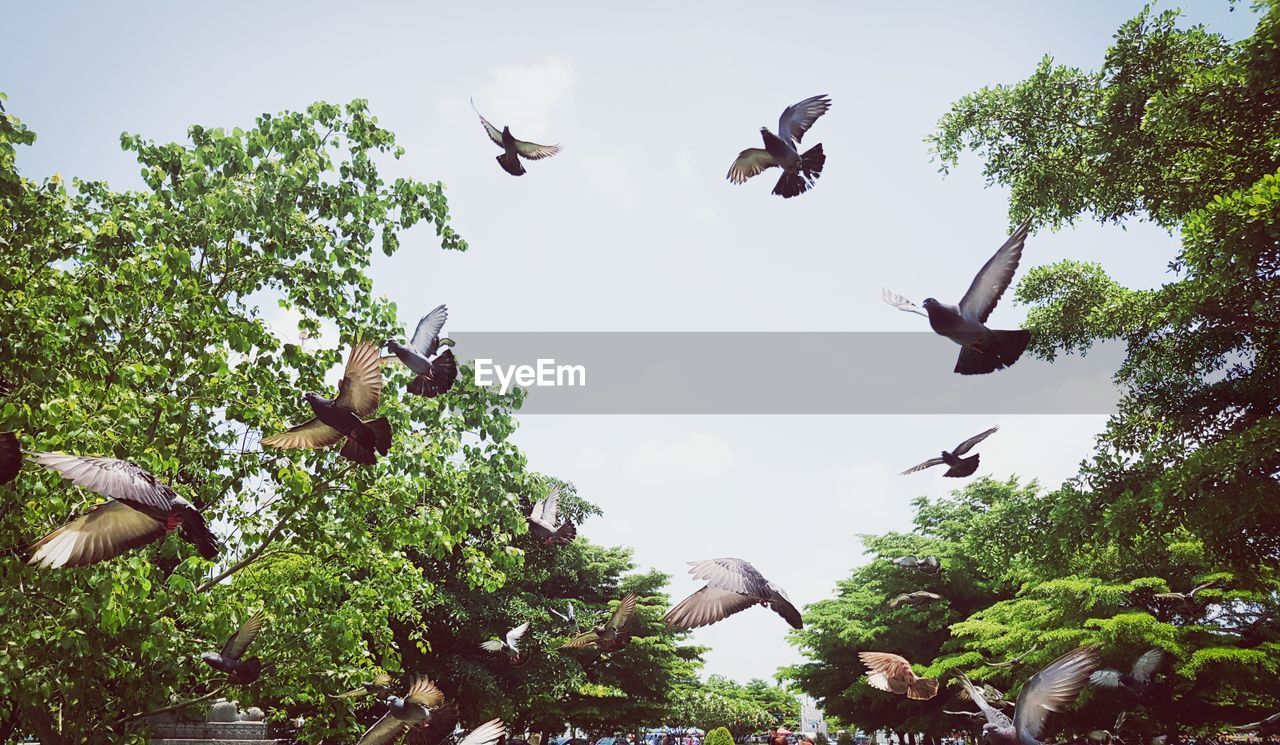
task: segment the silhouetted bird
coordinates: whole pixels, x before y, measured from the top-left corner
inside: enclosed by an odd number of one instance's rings
[[[1155,674],[1168,658],[1168,653],[1158,647],[1147,651],[1137,658],[1128,674],[1114,669],[1099,669],[1091,675],[1089,681],[1093,686],[1103,688],[1123,688],[1136,696],[1141,697],[1147,693],[1152,683]]]
[[[937,695],[939,683],[937,679],[918,678],[905,658],[895,654],[879,652],[859,652],[859,658],[867,668],[867,684],[876,689],[897,694],[905,694],[909,700],[929,700]]]
[[[802,617],[781,588],[763,577],[749,562],[735,558],[721,558],[691,563],[690,573],[696,579],[707,581],[707,585],[683,600],[666,614],[664,621],[669,628],[684,630],[709,625],[756,605],[766,606],[781,616],[794,628],[803,628]]]
[[[998,426],[986,430],[960,443],[952,452],[942,451],[941,456],[929,459],[904,471],[900,475],[905,475],[927,469],[937,465],[945,464],[950,467],[943,475],[947,477],[966,477],[973,474],[978,467],[980,455],[976,454],[968,458],[961,458],[976,445],[998,430]]]
[[[801,155],[796,148],[816,120],[830,108],[832,101],[825,95],[811,97],[786,108],[780,117],[777,136],[762,126],[760,131],[765,147],[744,149],[734,161],[727,175],[728,180],[735,184],[740,184],[772,167],[780,167],[783,172],[772,192],[785,198],[797,196],[812,187],[821,174],[825,163],[825,156],[821,142]]]
[[[958,306],[942,303],[933,298],[926,298],[923,311],[903,297],[884,290],[882,299],[901,310],[926,316],[935,332],[950,339],[962,347],[954,372],[966,375],[987,373],[1010,366],[1017,361],[1029,343],[1030,333],[1024,330],[1001,331],[988,329],[985,322],[1010,283],[1019,263],[1030,224],[1029,220],[1020,225],[977,274]]]
[[[220,652],[206,652],[201,655],[202,660],[207,664],[228,675],[227,682],[233,685],[249,685],[257,680],[263,667],[260,658],[241,659],[249,646],[256,638],[260,631],[264,620],[263,612],[259,611],[242,624],[239,629],[229,637]]]
[[[442,693],[426,676],[417,676],[413,681],[405,697],[387,696],[383,702],[389,710],[371,727],[360,738],[357,745],[378,745],[393,741],[407,732],[412,724],[428,719],[431,715],[430,710],[441,705],[444,698]]]
[[[388,340],[384,343],[392,353],[416,375],[407,388],[409,393],[426,397],[434,397],[446,392],[453,386],[458,374],[457,365],[452,350],[447,348],[432,360],[441,343],[440,333],[447,318],[447,307],[442,304],[420,319],[413,336],[408,345],[402,345],[394,340]]]
[[[496,158],[503,169],[513,176],[520,176],[527,172],[518,159],[538,160],[552,156],[562,151],[560,145],[543,145],[519,140],[514,137],[507,126],[500,131],[479,113],[472,99],[471,104],[491,140],[503,149],[504,153]]]
[[[530,623],[526,622],[508,631],[504,640],[495,638],[481,643],[480,648],[492,653],[505,655],[511,662],[516,663],[521,662],[521,656],[519,645],[523,637],[530,627]]]
[[[984,697],[962,673],[959,678],[969,696],[987,716],[981,739],[983,745],[1041,745],[1039,738],[1043,735],[1045,722],[1049,713],[1061,711],[1074,701],[1090,675],[1100,662],[1096,646],[1083,646],[1071,651],[1055,660],[1033,676],[1023,687],[1017,698],[1013,719],[989,705]]]
[[[915,569],[925,574],[934,575],[939,573],[941,569],[939,560],[933,556],[928,556],[921,558],[912,555],[895,558],[892,562],[899,567]]]
[[[175,530],[186,541],[195,545],[204,558],[212,560],[218,555],[220,547],[197,508],[156,477],[130,462],[104,457],[83,457],[57,453],[40,452],[32,454],[37,463],[56,472],[76,485],[109,498],[33,544],[29,563],[46,567],[83,566],[107,560],[127,551],[154,541]]]
[[[917,591],[909,593],[904,593],[896,596],[890,600],[888,604],[892,609],[902,604],[914,605],[921,604],[937,600],[945,600],[944,597],[936,593],[925,591]]]
[[[1269,716],[1259,721],[1243,725],[1230,727],[1228,728],[1236,731],[1256,733],[1259,737],[1272,737],[1280,733],[1280,712]]]
[[[625,629],[635,611],[638,597],[633,593],[627,593],[621,600],[618,606],[606,622],[597,626],[591,631],[580,634],[562,646],[562,648],[580,648],[593,645],[606,652],[618,651],[630,641],[630,634],[626,633]]]
[[[384,697],[390,693],[391,676],[384,672],[376,673],[373,680],[362,683],[361,687],[336,695],[331,695],[332,698],[353,698],[371,694],[380,697]]]
[[[14,481],[20,471],[22,463],[22,453],[20,444],[15,433],[11,432],[2,432],[0,436],[0,486]]]
[[[392,436],[390,424],[385,417],[366,421],[362,419],[377,411],[383,384],[380,359],[377,348],[368,342],[357,342],[351,350],[337,396],[333,399],[326,399],[313,392],[304,393],[304,398],[314,412],[315,417],[282,433],[263,438],[261,445],[284,449],[316,449],[328,447],[346,439],[340,455],[362,465],[375,465],[378,452],[385,455],[389,452]]]
[[[536,502],[526,519],[531,533],[550,545],[565,545],[571,542],[577,535],[576,527],[573,522],[567,520],[562,524],[557,525],[560,490],[559,485],[553,485],[547,497]]]

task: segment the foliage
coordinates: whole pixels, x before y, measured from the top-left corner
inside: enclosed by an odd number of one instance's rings
[[[703,741],[704,745],[733,745],[734,740],[728,729],[724,727],[718,727],[709,731]]]

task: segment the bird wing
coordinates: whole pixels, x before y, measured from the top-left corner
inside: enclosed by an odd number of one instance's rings
[[[377,687],[387,687],[391,682],[391,676],[384,672],[380,672],[375,675],[372,681],[368,684],[363,684],[358,688],[330,697],[337,698],[351,698],[366,695],[370,693],[370,686]]]
[[[492,639],[481,643],[480,646],[483,650],[491,652],[501,652],[506,646],[502,640]]]
[[[1089,645],[1077,648],[1063,655],[1038,672],[1024,685],[1017,699],[1014,718],[1014,726],[1018,737],[1028,736],[1037,740],[1041,737],[1048,712],[1059,712],[1074,701],[1100,660],[1096,646]]]
[[[760,148],[747,148],[738,155],[728,172],[726,178],[734,184],[740,184],[770,168],[778,166],[777,162],[768,151]]]
[[[453,732],[457,725],[459,718],[459,710],[456,702],[450,701],[434,711],[428,720],[419,723],[411,728],[406,741],[411,745],[437,745],[447,739]]]
[[[341,441],[345,438],[345,434],[323,423],[316,417],[283,432],[261,439],[261,445],[282,449],[318,449],[328,447]]]
[[[339,394],[335,400],[335,404],[354,413],[358,417],[366,417],[374,413],[378,407],[383,384],[381,362],[377,347],[368,342],[358,341],[353,347],[349,355],[343,377],[339,384]]]
[[[945,463],[944,459],[938,457],[929,459],[903,471],[900,475],[906,475],[927,469]]]
[[[902,311],[915,313],[928,318],[928,313],[913,303],[902,296],[892,292],[885,288],[882,288],[882,300],[886,303]]]
[[[858,656],[867,669],[868,683],[874,688],[899,694],[905,693],[910,683],[915,677],[909,662],[904,658],[896,654],[879,652],[860,652]]]
[[[60,474],[64,478],[76,485],[112,499],[165,512],[171,510],[173,491],[149,473],[130,462],[107,457],[83,457],[53,452],[37,452],[32,455],[37,463]]]
[[[547,497],[542,502],[542,510],[541,519],[545,524],[555,527],[558,517],[558,506],[560,495],[560,487],[557,485],[553,485]]]
[[[421,355],[426,356],[434,352],[434,348],[448,316],[446,305],[441,304],[420,319],[410,343],[411,347]]]
[[[490,139],[499,146],[503,146],[502,137],[502,133],[480,114],[476,108],[472,98],[471,103],[472,108],[480,119]]]
[[[1028,219],[1022,223],[1009,238],[985,264],[975,277],[971,285],[959,303],[961,314],[966,318],[985,323],[1003,293],[1010,283],[1019,263],[1030,224]]]
[[[464,737],[457,745],[493,745],[504,735],[504,725],[501,719],[494,719],[481,725]]]
[[[119,501],[110,501],[98,505],[33,544],[30,564],[53,568],[65,566],[84,566],[112,558],[126,551],[151,542],[163,536],[166,532],[164,523]]]
[[[506,644],[514,651],[519,652],[518,645],[528,630],[530,625],[528,621],[510,630],[506,636]]]
[[[396,718],[389,712],[383,716],[358,739],[357,745],[380,745],[391,742],[397,738],[408,728],[408,724]]]
[[[758,599],[766,599],[769,593],[768,581],[748,562],[740,559],[727,557],[690,563],[689,573],[696,579],[706,581],[710,587],[752,596]]]
[[[1192,598],[1199,592],[1214,586],[1218,584],[1218,580],[1216,579],[1201,585],[1199,585],[1191,589],[1187,594],[1188,599]]]
[[[408,702],[432,709],[441,705],[445,699],[441,690],[430,680],[425,676],[417,676],[412,683],[405,698]]]
[[[968,439],[957,445],[953,452],[954,455],[961,456],[966,454],[976,445],[998,430],[999,426],[994,426]]]
[[[628,623],[635,611],[638,598],[634,593],[627,593],[622,599],[612,615],[607,625],[611,629],[621,629]]]
[[[562,148],[559,144],[553,145],[541,145],[536,143],[524,141],[516,139],[514,142],[516,152],[522,157],[529,160],[538,160],[552,156],[560,152]]]
[[[598,639],[598,635],[593,631],[589,631],[576,636],[564,644],[561,648],[571,648],[569,649],[583,648],[595,643]]]
[[[824,93],[807,99],[787,107],[780,117],[778,127],[778,134],[781,138],[793,140],[797,143],[801,142],[803,136],[812,126],[818,118],[830,109],[831,101]]]
[[[975,688],[965,674],[960,674],[959,677],[967,697],[976,703],[980,710],[986,717],[988,722],[999,727],[1008,727],[1013,726],[1013,721],[1006,715],[990,705],[981,691]]]
[[[221,651],[222,657],[239,660],[260,631],[264,620],[264,613],[260,610],[239,627],[228,639]]]
[[[1135,662],[1131,671],[1131,676],[1137,681],[1144,684],[1149,682],[1154,674],[1163,663],[1167,655],[1163,649],[1154,648],[1141,655]]]
[[[1096,687],[1111,688],[1117,688],[1121,686],[1121,681],[1122,675],[1118,670],[1112,669],[1101,669],[1093,672],[1089,678],[1089,683]]]
[[[794,628],[799,629],[803,628],[803,621],[801,613],[792,603],[784,591],[779,587],[773,586],[774,592],[770,593],[769,608],[782,617]]]
[[[669,628],[684,630],[710,625],[757,604],[759,599],[708,585],[692,594],[671,609],[664,617],[664,621]]]

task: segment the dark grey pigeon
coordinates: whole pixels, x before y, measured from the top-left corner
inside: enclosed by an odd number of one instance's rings
[[[503,169],[513,176],[521,176],[527,172],[518,158],[538,160],[552,156],[561,151],[561,145],[541,145],[516,139],[511,133],[507,125],[500,131],[479,113],[472,99],[471,104],[491,140],[503,149],[504,153],[496,158]]]
[[[1036,674],[1025,684],[1019,694],[1012,719],[989,704],[982,693],[961,673],[960,680],[969,697],[987,717],[981,737],[982,745],[1040,745],[1049,712],[1060,712],[1074,701],[1100,660],[1096,646],[1090,645],[1077,648],[1058,658]]]
[[[954,372],[965,375],[984,374],[1010,366],[1017,361],[1029,343],[1030,333],[1024,330],[990,330],[985,324],[990,314],[1009,285],[1018,266],[1030,225],[1029,220],[1023,222],[977,274],[958,306],[943,303],[933,298],[926,298],[923,310],[901,296],[884,289],[882,296],[885,302],[901,310],[926,316],[935,332],[950,339],[962,347]]]
[[[950,467],[943,475],[947,477],[966,477],[973,474],[978,468],[980,455],[976,454],[968,458],[960,457],[966,454],[976,445],[998,430],[998,426],[988,429],[960,443],[952,452],[942,451],[940,457],[931,458],[904,471],[900,475],[907,475],[939,465],[945,464]]]
[[[107,560],[129,550],[156,541],[175,529],[184,540],[195,545],[203,557],[211,560],[217,557],[220,547],[197,508],[152,474],[129,462],[106,457],[83,457],[58,453],[40,452],[32,454],[35,461],[79,486],[109,498],[46,536],[31,546],[30,564],[46,567],[83,566]]]
[[[783,172],[771,193],[787,198],[797,196],[812,187],[821,174],[825,163],[825,156],[821,142],[802,154],[796,149],[804,135],[821,115],[827,112],[832,104],[830,98],[824,94],[811,97],[786,108],[780,118],[776,135],[763,126],[760,131],[765,147],[744,149],[734,161],[727,175],[728,180],[735,184],[740,184],[772,167],[780,167]]]
[[[1168,653],[1158,648],[1153,648],[1139,656],[1127,674],[1114,669],[1099,669],[1091,675],[1089,681],[1091,685],[1101,688],[1122,688],[1140,698],[1146,695],[1151,688],[1155,674],[1168,658]]]
[[[748,562],[734,557],[691,562],[690,574],[696,579],[707,581],[707,585],[680,602],[665,615],[664,620],[669,628],[684,630],[710,625],[753,606],[760,605],[768,607],[780,615],[795,629],[803,628],[802,616],[781,588],[766,579]]]
[[[392,353],[416,375],[408,387],[409,393],[425,397],[433,397],[446,393],[453,385],[459,373],[452,350],[447,348],[433,359],[441,343],[440,333],[447,318],[447,307],[441,304],[420,319],[413,336],[408,345],[402,345],[394,340],[387,340],[385,344]]]
[[[381,745],[395,740],[407,732],[412,724],[426,720],[432,715],[430,710],[440,706],[444,700],[443,694],[426,676],[418,676],[413,681],[407,694],[403,698],[395,696],[387,696],[383,702],[389,710],[375,724],[366,731],[358,741],[357,745]]]
[[[228,674],[227,683],[235,685],[247,685],[257,681],[263,665],[258,657],[242,659],[249,645],[255,640],[261,629],[264,619],[263,613],[259,611],[251,617],[235,632],[229,637],[220,652],[206,652],[202,654],[202,661],[220,671]]]
[[[15,480],[21,468],[22,462],[22,453],[20,444],[14,432],[2,432],[0,436],[0,486]]]
[[[941,568],[939,560],[933,556],[928,556],[921,558],[912,555],[895,558],[892,563],[903,568],[911,568],[926,574],[933,575],[939,573]]]

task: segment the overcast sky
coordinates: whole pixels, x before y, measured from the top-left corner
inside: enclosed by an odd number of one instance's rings
[[[405,323],[446,301],[453,331],[829,331],[921,329],[925,320],[881,304],[882,284],[917,301],[928,295],[957,301],[977,269],[1005,238],[1008,221],[1003,190],[985,188],[976,159],[943,180],[923,141],[952,100],[982,86],[1022,80],[1046,52],[1062,63],[1096,69],[1117,26],[1140,10],[1142,2],[742,3],[413,3],[25,3],[8,7],[0,67],[9,109],[39,134],[19,162],[26,175],[104,178],[119,188],[139,186],[136,163],[117,147],[121,131],[183,142],[188,124],[249,127],[257,114],[363,97],[408,151],[386,174],[445,181],[455,226],[472,246],[466,254],[440,252],[431,231],[414,230],[397,256],[375,261],[375,285],[399,304]],[[685,561],[722,556],[746,557],[802,605],[820,599],[863,558],[855,534],[910,528],[910,499],[955,488],[937,470],[902,478],[896,472],[994,423],[1003,430],[982,444],[982,475],[1033,477],[1055,486],[1089,453],[1101,416],[719,416],[538,416],[523,416],[517,437],[533,468],[568,480],[606,512],[582,528],[593,542],[634,546],[638,562],[671,573],[674,599],[700,587],[685,576]],[[804,141],[825,143],[826,169],[813,191],[789,201],[771,195],[772,174],[735,187],[723,178],[739,149],[759,146],[759,126],[775,127],[782,107],[821,92],[835,101]],[[1145,224],[1126,229],[1089,226],[1028,238],[1022,267],[1071,258],[1102,261],[1118,280],[1136,287],[1164,282],[1175,239]],[[706,670],[744,680],[799,660],[780,617],[752,609],[693,637],[712,647]],[[502,172],[467,100],[472,96],[488,119],[525,139],[565,145],[560,156],[531,164],[519,180]],[[743,375],[759,374],[767,362],[793,370],[780,391],[761,386],[760,395],[786,395],[786,386],[842,384],[830,371],[811,372],[779,348],[741,362]],[[1237,39],[1250,33],[1254,19],[1243,3],[1193,2],[1187,16]],[[1014,327],[1026,313],[1007,296],[991,318],[995,327]]]

